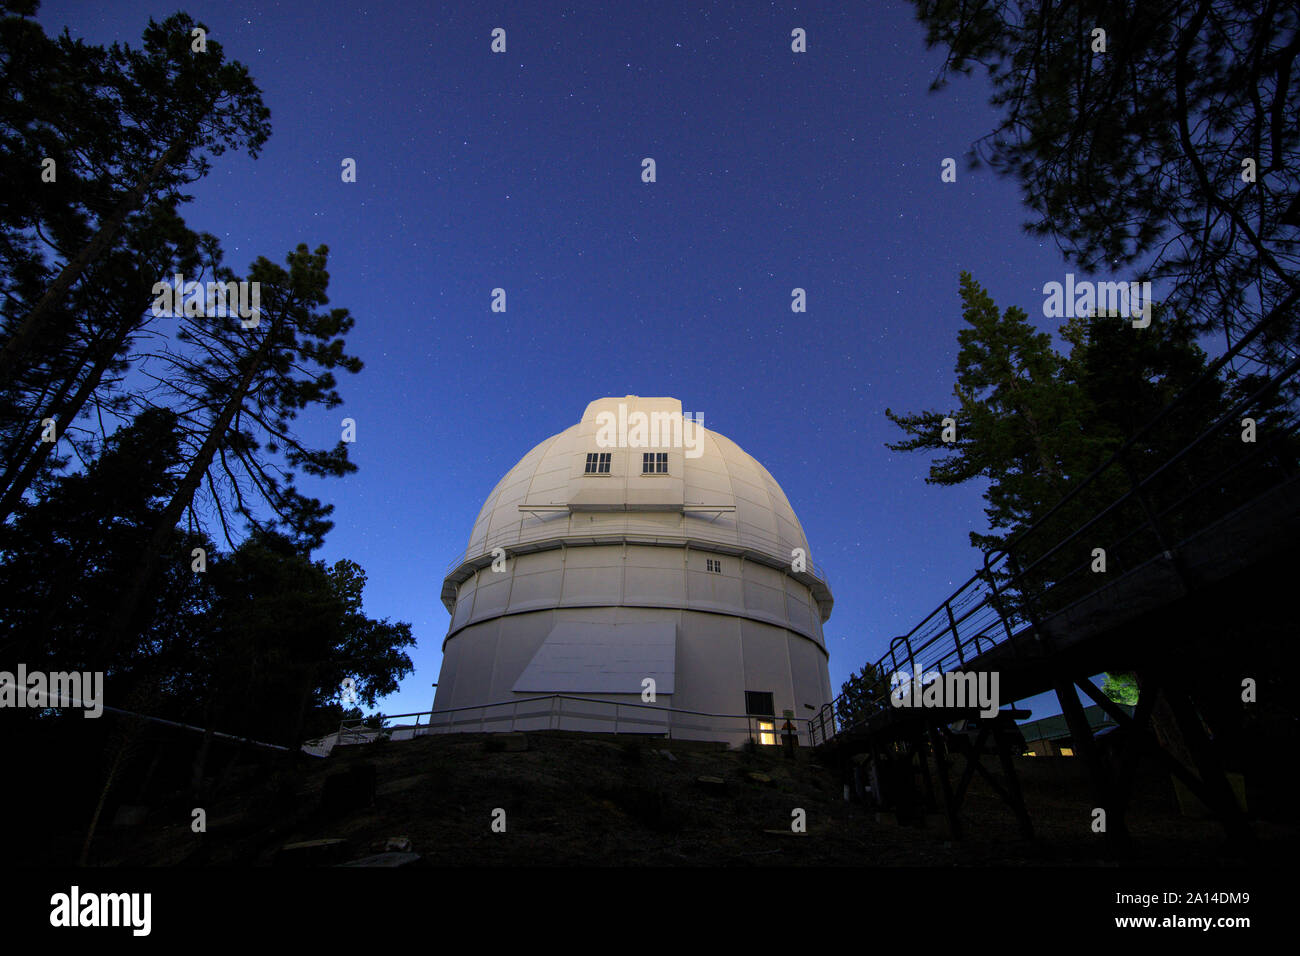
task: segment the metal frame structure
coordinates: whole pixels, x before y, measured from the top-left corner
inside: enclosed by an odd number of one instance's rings
[[[1231,790],[1188,688],[1172,658],[1181,645],[1177,639],[1141,655],[1139,704],[1132,719],[1107,699],[1088,679],[1107,667],[1125,669],[1113,639],[1135,620],[1197,597],[1282,550],[1293,556],[1300,533],[1300,475],[1295,452],[1300,423],[1295,405],[1300,356],[1292,359],[1190,441],[1143,474],[1136,463],[1150,438],[1240,353],[1287,313],[1279,308],[1238,341],[1199,378],[1033,524],[1000,549],[987,553],[982,567],[906,634],[893,639],[873,668],[878,676],[897,675],[905,664],[912,674],[991,670],[1014,674],[1014,700],[1054,689],[1091,780],[1094,804],[1107,810],[1106,839],[1112,850],[1125,853],[1129,841],[1124,819],[1137,758],[1151,755],[1182,781],[1216,814],[1234,840],[1250,842],[1251,829]],[[938,765],[944,807],[954,836],[961,834],[957,813],[973,772],[980,774],[1013,809],[1026,837],[1033,835],[1008,749],[998,740],[1005,781],[999,785],[979,763],[979,746],[971,753],[956,792],[951,791],[945,757],[955,739],[944,724],[970,712],[894,709],[887,691],[868,701],[841,694],[810,721],[811,743],[858,785],[850,759],[861,752],[883,761],[884,747],[902,748],[908,761],[918,757],[928,798],[934,800],[924,751],[931,749]],[[1271,394],[1284,396],[1284,413],[1268,427],[1268,436],[1221,466],[1205,456],[1212,443]],[[1076,686],[1110,714],[1124,731],[1125,745],[1116,767],[1102,758],[1083,713]],[[1166,697],[1195,765],[1191,769],[1158,744],[1149,724],[1158,694]],[[1124,492],[1065,534],[1055,522],[1087,488],[1107,488],[1106,481],[1126,486]],[[1105,544],[1115,571],[1086,584],[1093,553],[1087,535],[1106,525],[1128,529]],[[1199,453],[1204,477],[1190,490],[1178,484],[1179,471]],[[1245,481],[1250,493],[1245,501],[1231,493]],[[1196,527],[1185,526],[1193,508],[1200,512]],[[1063,559],[1070,565],[1063,571],[1051,569]],[[1174,494],[1160,485],[1173,478]],[[980,745],[990,728],[981,726]]]

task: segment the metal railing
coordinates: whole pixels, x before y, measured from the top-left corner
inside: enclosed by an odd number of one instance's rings
[[[974,657],[1077,605],[1122,575],[1164,559],[1181,581],[1176,555],[1180,547],[1239,509],[1296,477],[1300,427],[1295,398],[1300,358],[1294,358],[1278,371],[1261,375],[1262,383],[1177,449],[1139,467],[1161,445],[1157,431],[1181,411],[1197,415],[1193,402],[1217,385],[1220,370],[1286,312],[1279,308],[1241,339],[1102,464],[1006,545],[986,554],[983,566],[906,634],[894,638],[873,668],[882,680],[906,670],[911,678],[962,668]],[[889,690],[864,700],[860,694],[843,694],[823,706],[808,728],[814,746],[859,725],[889,706]],[[1270,398],[1276,401],[1266,436],[1252,444],[1240,443],[1241,420],[1266,407]],[[1096,512],[1072,513],[1072,507],[1088,489],[1107,491],[1112,488],[1123,490]],[[1108,574],[1091,574],[1095,546],[1104,548]],[[1226,435],[1239,441],[1231,455],[1223,455]]]
[[[426,712],[385,716],[385,721],[415,718],[414,724],[388,724],[382,727],[369,726],[364,718],[341,721],[336,745],[367,744],[383,737],[397,741],[437,733],[472,732],[487,733],[521,731],[557,730],[659,736],[669,739],[724,741],[734,748],[746,742],[780,745],[786,718],[739,714],[713,714],[644,703],[614,701],[574,695],[553,694]],[[811,743],[810,718],[789,718],[801,742]],[[428,718],[422,726],[419,719]]]

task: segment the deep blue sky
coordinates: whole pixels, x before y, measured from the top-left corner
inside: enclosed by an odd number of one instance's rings
[[[348,345],[367,367],[342,383],[344,408],[302,417],[299,432],[314,445],[333,445],[343,416],[357,420],[356,474],[307,488],[336,506],[336,525],[321,558],[352,558],[367,570],[366,612],[414,624],[416,670],[381,707],[389,714],[429,709],[449,618],[438,597],[446,564],[461,552],[481,503],[501,475],[536,443],[576,422],[588,401],[605,395],[672,395],[765,464],[787,492],[837,599],[826,631],[833,685],[884,650],[891,636],[908,631],[977,566],[967,531],[984,528],[980,488],[926,486],[927,459],[886,450],[900,435],[882,412],[948,405],[960,325],[957,272],[968,269],[1002,307],[1017,303],[1041,319],[1042,286],[1068,271],[1054,245],[1025,235],[1017,185],[964,167],[965,150],[996,123],[981,75],[929,93],[941,54],[926,50],[909,4],[887,0],[809,8],[783,3],[395,3],[219,2],[184,5],[255,78],[272,113],[273,134],[259,160],[227,152],[183,212],[191,227],[216,233],[237,272],[261,254],[278,261],[298,243],[330,246],[331,305],[348,307],[358,320]],[[137,45],[146,22],[176,12],[177,2],[46,0],[38,17],[48,32]],[[959,159],[957,183],[940,182],[943,157]],[[507,30],[507,54],[489,52],[492,28]],[[807,289],[808,313],[790,312],[793,287]],[[494,287],[507,289],[507,314],[488,310]],[[641,158],[656,159],[658,182],[641,183]],[[793,28],[807,30],[808,53],[790,51]],[[341,182],[342,158],[357,160],[358,182]],[[1036,700],[1035,717],[1060,710]]]

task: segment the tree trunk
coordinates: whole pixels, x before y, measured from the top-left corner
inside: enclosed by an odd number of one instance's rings
[[[213,730],[211,717],[213,708],[213,695],[209,694],[204,704],[203,719],[204,732],[200,746],[193,763],[192,770],[191,785],[193,797],[197,801],[201,801],[204,797],[202,785],[213,736]]]
[[[244,737],[239,743],[234,754],[224,767],[215,785],[214,793],[218,795],[225,793],[229,781],[235,769],[247,751],[250,738]]]
[[[40,448],[34,448],[38,444],[53,444],[39,442],[43,428],[38,422],[24,438],[18,436],[6,454],[7,463],[3,475],[0,479],[0,489],[7,492],[19,477],[30,457],[40,452]],[[69,373],[59,385],[52,399],[48,402],[38,402],[38,408],[42,405],[48,410],[59,409],[69,393],[75,385],[80,368]],[[12,508],[6,508],[0,516],[0,523],[11,513]],[[57,422],[59,412],[54,413]],[[7,494],[4,500],[8,502]]]
[[[132,725],[144,723],[136,718],[129,716],[122,716],[127,725],[122,727],[114,756],[91,818],[79,857],[78,866],[85,867],[88,863],[90,848],[108,797],[123,763],[132,749],[140,728]]]
[[[179,136],[158,159],[144,176],[122,199],[94,236],[65,266],[15,332],[0,350],[0,386],[8,384],[16,367],[32,346],[32,342],[52,307],[58,303],[90,264],[98,259],[109,246],[126,219],[141,203],[147,190],[174,161],[191,136],[192,128]]]
[[[298,713],[292,738],[289,742],[289,749],[291,757],[300,751],[302,744],[306,710],[309,703],[313,684],[313,676],[318,665],[313,664],[309,667],[305,676],[303,690],[301,695]]]
[[[1025,421],[1041,467],[1046,475],[1059,481],[1061,477],[1060,470],[1048,454],[1042,440],[1041,432],[1037,422],[1027,403],[1023,400],[1018,377],[1013,372],[1009,384],[1010,389],[1016,399],[1016,408]]]
[[[65,406],[60,406],[67,389],[50,408],[50,417],[55,417],[57,428],[76,420],[88,399],[98,387],[105,372],[130,331],[125,326],[118,334],[103,345],[97,355],[95,364],[70,402]],[[0,524],[4,523],[16,508],[23,495],[34,480],[56,443],[36,440],[34,449],[18,473],[13,475],[13,465],[6,471],[3,497],[0,497]]]
[[[236,413],[241,407],[254,378],[265,364],[282,324],[282,316],[272,323],[254,357],[209,433],[181,483],[156,523],[152,534],[110,624],[109,634],[113,637],[124,636],[130,628],[138,605],[156,569],[160,554],[185,508],[192,500],[218,449],[226,438],[226,433]]]

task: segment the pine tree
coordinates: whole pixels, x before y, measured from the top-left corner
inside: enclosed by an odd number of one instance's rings
[[[960,283],[965,327],[959,332],[954,411],[887,416],[912,436],[888,448],[949,453],[930,465],[929,483],[953,485],[981,477],[989,482],[984,495],[991,534],[970,533],[972,544],[989,553],[1013,541],[1018,592],[1035,596],[1043,615],[1094,589],[1102,561],[1108,574],[1121,573],[1164,551],[1293,467],[1297,442],[1275,424],[1284,420],[1291,396],[1276,393],[1259,400],[1251,412],[1269,424],[1267,444],[1243,445],[1233,403],[1262,384],[1259,376],[1240,376],[1229,382],[1208,373],[1209,358],[1197,344],[1195,324],[1163,304],[1154,304],[1150,327],[1138,329],[1122,317],[1097,315],[1069,320],[1059,331],[1069,350],[1064,356],[1054,352],[1049,336],[1030,327],[1023,312],[1013,307],[1001,313],[982,288],[963,272]],[[956,420],[956,442],[943,441],[943,417]],[[1196,454],[1179,455],[1196,440]]]
[[[150,19],[139,50],[115,44],[108,50],[89,48],[65,35],[55,43],[20,18],[6,17],[0,36],[9,42],[0,52],[0,67],[17,94],[0,101],[0,128],[7,143],[20,149],[27,168],[14,181],[32,183],[32,191],[40,196],[43,158],[56,158],[60,186],[39,202],[5,209],[0,225],[15,224],[25,229],[47,225],[51,243],[63,263],[25,310],[7,324],[0,354],[0,387],[6,387],[37,346],[42,333],[77,281],[120,241],[120,233],[131,214],[164,198],[181,199],[179,188],[204,176],[210,169],[209,155],[219,155],[232,146],[256,156],[269,134],[269,113],[244,65],[225,61],[220,43],[208,38],[205,51],[194,50],[193,30],[207,28],[181,13],[158,23]]]
[[[168,569],[141,598],[137,632],[125,639],[111,640],[101,625],[120,597],[121,582],[128,577],[164,503],[175,493],[175,468],[181,457],[176,417],[165,409],[150,409],[110,437],[101,454],[83,470],[51,480],[38,501],[23,502],[11,523],[0,527],[0,593],[6,595],[0,621],[0,651],[7,660],[22,660],[35,669],[44,660],[55,670],[77,669],[106,672],[109,691],[116,698],[143,674],[158,668],[191,628],[184,622],[198,620],[186,610],[196,598],[194,574],[179,564]],[[179,550],[185,543],[176,531],[168,546]]]
[[[842,685],[835,715],[842,730],[856,725],[869,717],[883,706],[888,706],[889,680],[869,662],[858,672],[852,674]]]
[[[1055,501],[1064,491],[1073,453],[1082,433],[1078,417],[1079,393],[1061,380],[1061,358],[1052,350],[1050,336],[1034,329],[1024,311],[1013,306],[1001,313],[986,291],[964,271],[959,279],[965,327],[958,334],[959,348],[953,392],[956,405],[951,410],[899,415],[886,408],[887,417],[913,437],[886,446],[895,451],[929,450],[948,453],[931,465],[927,483],[953,486],[979,477],[989,480],[986,514],[992,530],[1020,528],[1046,502]],[[1005,536],[971,533],[972,544],[987,550],[1002,542]],[[955,441],[945,441],[945,417],[955,425]]]
[[[944,87],[950,78],[986,66],[999,123],[971,149],[971,159],[1017,180],[1035,217],[1026,225],[1032,234],[1053,237],[1071,262],[1089,273],[1142,267],[1142,278],[1169,281],[1165,302],[1201,330],[1218,330],[1231,341],[1266,316],[1280,319],[1252,352],[1273,363],[1293,351],[1300,330],[1295,306],[1300,300],[1300,253],[1294,209],[1300,201],[1300,127],[1292,120],[1300,103],[1300,7],[1290,0],[1143,0],[1139,3],[1093,0],[912,0],[930,45],[947,51],[934,88]]]
[[[127,584],[110,628],[117,634],[130,630],[137,602],[166,554],[171,531],[188,510],[193,516],[195,497],[204,485],[229,540],[231,515],[239,515],[257,527],[286,529],[309,550],[320,545],[331,524],[326,518],[332,508],[297,492],[294,468],[315,476],[339,476],[355,470],[342,439],[331,449],[309,449],[293,433],[290,426],[300,410],[316,404],[331,409],[341,403],[333,370],[359,371],[363,363],[344,352],[344,336],[355,323],[346,309],[316,310],[328,302],[327,247],[321,246],[313,253],[303,244],[287,257],[287,270],[259,256],[244,281],[260,285],[261,310],[256,326],[244,327],[238,316],[188,318],[181,340],[195,344],[194,354],[168,353],[169,373],[165,381],[176,391],[187,459],[175,492],[159,516],[153,534]],[[213,265],[219,280],[235,281],[231,271]],[[258,501],[270,511],[265,524],[258,518]],[[271,463],[273,454],[283,457],[283,466]],[[225,495],[218,487],[218,480],[227,481]]]
[[[57,443],[42,440],[43,422],[53,420],[58,438],[84,458],[93,457],[94,448],[82,448],[75,422],[89,407],[115,416],[125,413],[126,395],[110,392],[116,378],[126,370],[125,356],[132,342],[156,320],[150,313],[156,276],[192,272],[199,267],[201,238],[187,229],[169,201],[131,217],[124,231],[126,242],[89,270],[94,279],[69,293],[69,302],[76,310],[76,321],[49,323],[62,338],[44,347],[41,360],[30,367],[30,376],[9,392],[9,403],[0,414],[0,524],[6,519],[46,467],[59,461],[54,453]]]

